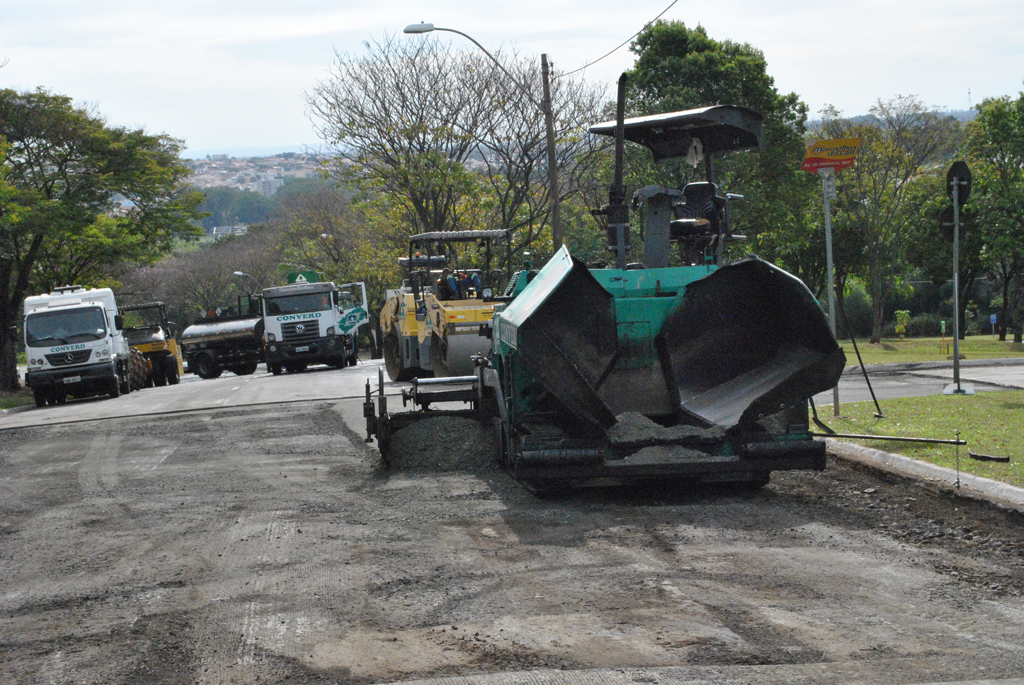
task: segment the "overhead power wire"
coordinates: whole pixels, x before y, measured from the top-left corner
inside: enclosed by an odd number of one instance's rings
[[[597,63],[613,54],[626,45],[640,34],[672,8],[680,0],[673,0],[662,12],[653,19],[648,22],[638,31],[625,41],[604,55],[574,70],[559,75],[559,77],[567,76],[583,70]]]

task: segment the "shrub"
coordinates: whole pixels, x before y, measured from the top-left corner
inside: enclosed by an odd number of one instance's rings
[[[910,310],[898,310],[894,312],[896,317],[895,332],[901,339],[907,334],[907,326],[910,319]]]
[[[907,323],[906,328],[906,335],[910,337],[929,337],[941,335],[941,317],[935,313],[925,313],[910,318]],[[951,325],[947,323],[947,327],[951,333]]]

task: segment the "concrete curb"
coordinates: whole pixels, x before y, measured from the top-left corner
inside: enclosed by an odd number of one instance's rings
[[[994,480],[961,472],[959,476],[960,488],[956,489],[957,475],[955,470],[912,459],[904,456],[830,438],[825,439],[828,450],[837,457],[901,476],[912,477],[938,484],[945,489],[952,489],[963,496],[992,502],[1001,506],[1024,511],[1024,489]]]

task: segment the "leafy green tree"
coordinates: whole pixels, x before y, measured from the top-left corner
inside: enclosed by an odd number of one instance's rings
[[[722,104],[740,105],[758,111],[764,118],[764,149],[757,154],[738,153],[715,159],[715,179],[724,190],[745,195],[745,200],[734,207],[733,226],[735,232],[755,238],[758,249],[812,283],[823,283],[824,250],[817,250],[821,211],[815,214],[816,179],[799,171],[805,148],[807,107],[795,93],[779,94],[762,52],[749,44],[713,40],[703,27],[689,28],[680,21],[659,21],[642,31],[630,48],[638,57],[629,73],[630,108],[638,116]],[[692,180],[703,180],[702,173],[680,162],[663,163],[660,170],[651,170],[649,163],[636,165],[632,172],[633,183],[645,185],[654,181],[677,188]]]
[[[175,238],[195,235],[197,229],[190,221],[198,217],[199,194],[185,189],[182,183],[190,173],[179,157],[181,142],[165,135],[152,135],[139,130],[107,126],[101,117],[74,105],[71,99],[42,90],[23,92],[0,90],[0,163],[0,388],[17,388],[15,323],[24,297],[57,284],[56,278],[78,278],[86,284],[100,284],[111,269],[127,261],[152,262],[170,250]]]
[[[290,178],[285,180],[285,184],[276,191],[273,198],[276,203],[280,203],[283,199],[293,195],[298,195],[312,193],[334,186],[323,178]]]
[[[1006,96],[984,100],[978,107],[978,116],[966,125],[966,150],[972,172],[972,192],[969,201],[976,219],[976,230],[984,236],[987,271],[1000,281],[1002,292],[1002,307],[999,327],[1001,340],[1005,340],[1008,325],[1013,318],[1014,339],[1020,343],[1023,329],[1020,312],[1013,312],[1012,284],[1024,276],[1024,92],[1015,99]]]

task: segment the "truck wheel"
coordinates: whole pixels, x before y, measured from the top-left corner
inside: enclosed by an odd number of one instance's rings
[[[146,361],[143,355],[138,349],[134,347],[130,349],[129,366],[129,383],[132,390],[137,391],[146,387]]]
[[[44,391],[38,390],[33,390],[33,395],[36,407],[41,408],[45,407],[47,403],[47,395]]]
[[[200,378],[207,379],[213,379],[221,376],[221,371],[216,365],[211,355],[207,354],[201,354],[196,357],[194,361],[196,368],[195,372]]]
[[[401,360],[401,347],[399,338],[397,333],[392,332],[384,339],[384,357],[387,374],[392,381],[406,382],[411,380],[415,375],[415,370],[403,367]]]
[[[153,367],[152,376],[155,387],[164,387],[167,383],[165,362],[165,358],[153,358]]]
[[[255,372],[257,368],[257,363],[251,362],[241,366],[237,367],[231,370],[237,375],[249,375]]]
[[[282,371],[282,368],[281,364],[275,363],[268,364],[270,372],[274,375],[281,375]]]
[[[176,356],[170,355],[164,358],[164,375],[166,380],[169,385],[176,385],[179,383],[180,379],[178,372],[177,361]]]
[[[356,366],[358,359],[358,345],[357,338],[353,335],[349,336],[351,343],[351,351],[347,359],[348,366]]]

